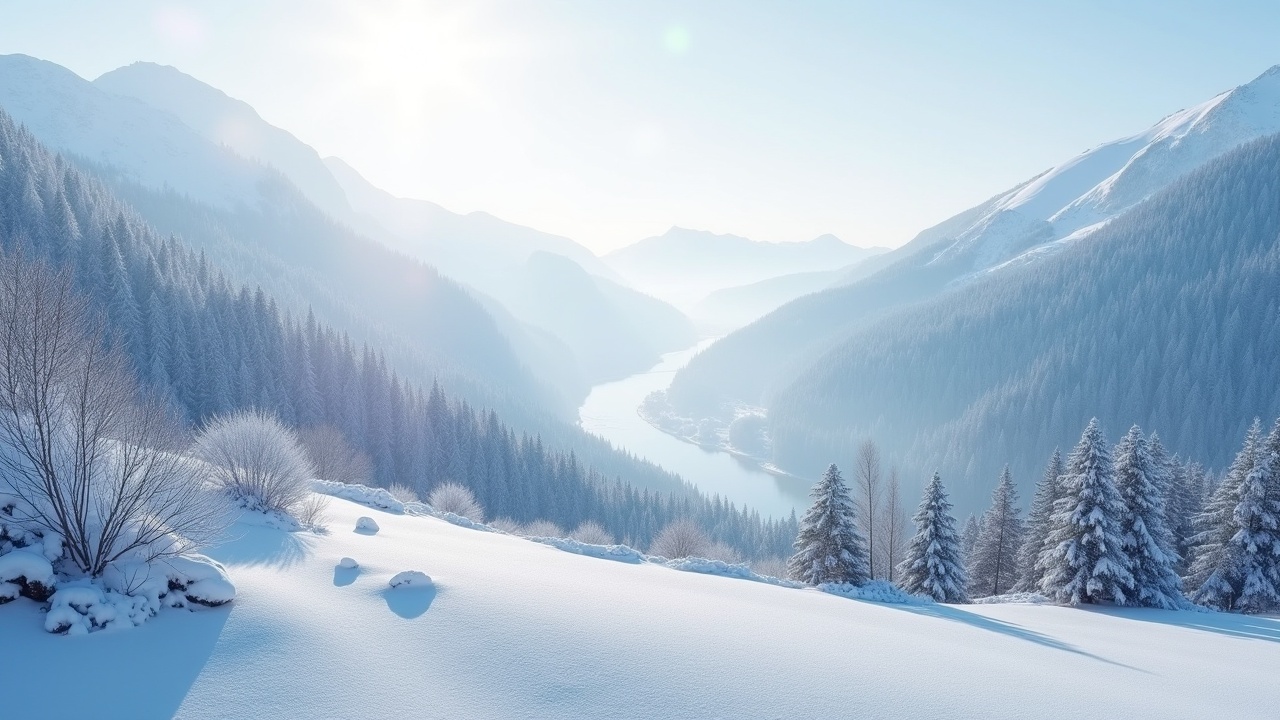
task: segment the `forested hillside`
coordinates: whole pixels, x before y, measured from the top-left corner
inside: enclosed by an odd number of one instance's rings
[[[73,273],[77,285],[107,316],[112,337],[125,345],[141,379],[167,398],[192,424],[232,409],[255,407],[273,412],[292,425],[334,425],[373,461],[376,484],[398,482],[423,490],[450,479],[472,488],[491,515],[507,515],[517,520],[546,519],[569,526],[594,518],[618,537],[644,546],[671,519],[696,517],[714,536],[750,555],[781,555],[794,535],[794,522],[762,523],[758,517],[684,492],[677,497],[644,492],[605,479],[581,457],[546,445],[539,436],[519,435],[496,416],[401,375],[381,352],[307,315],[287,313],[268,292],[231,282],[211,260],[176,237],[161,237],[114,197],[105,186],[41,147],[32,135],[0,111],[0,246],[6,252],[44,260]],[[662,478],[660,470],[621,457],[597,443],[602,459]]]
[[[785,466],[812,470],[830,459],[848,457],[859,438],[877,437],[912,478],[938,467],[955,481],[958,506],[971,510],[1006,461],[1025,486],[1053,446],[1066,446],[1083,423],[1095,414],[1113,433],[1134,423],[1158,430],[1167,447],[1212,467],[1224,467],[1231,458],[1220,438],[1241,436],[1251,418],[1280,415],[1280,357],[1275,352],[1280,334],[1280,138],[1274,135],[1221,157],[1126,215],[1041,263],[992,272],[970,285],[870,325],[824,356],[777,396],[770,415],[776,459]]]

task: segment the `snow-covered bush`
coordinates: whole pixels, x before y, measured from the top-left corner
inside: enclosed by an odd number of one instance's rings
[[[14,599],[19,595],[30,598],[38,602],[44,602],[53,593],[56,582],[51,562],[43,555],[27,550],[16,550],[0,556],[0,604]]]
[[[681,519],[668,524],[653,540],[649,549],[649,554],[674,559],[689,557],[706,557],[713,544],[701,527],[689,519]]]
[[[565,530],[551,521],[538,519],[523,526],[519,531],[520,535],[528,537],[565,538],[567,534]]]
[[[213,483],[249,509],[280,512],[293,516],[310,494],[310,479],[315,473],[294,432],[272,415],[260,411],[250,410],[215,417],[206,424],[196,438],[197,455],[210,466]]]
[[[399,483],[394,483],[387,489],[391,496],[403,503],[420,502],[420,498],[415,490],[407,485]]]
[[[596,522],[592,521],[583,521],[568,537],[583,543],[599,545],[613,545],[615,541],[613,537],[603,526]]]
[[[469,519],[475,522],[484,522],[484,516],[483,509],[469,489],[457,483],[444,483],[434,488],[430,493],[426,502],[437,511],[443,513],[452,513]]]
[[[773,557],[752,561],[748,564],[752,571],[762,576],[784,579],[788,577],[787,559],[778,557]]]
[[[40,540],[50,560],[64,557],[82,573],[97,578],[111,562],[127,557],[144,560],[185,552],[208,542],[220,531],[223,517],[214,494],[205,490],[195,465],[183,454],[189,441],[180,423],[163,403],[143,395],[124,351],[107,342],[104,321],[73,290],[68,276],[15,258],[0,259],[0,494],[6,497],[0,543],[18,547]]]
[[[509,534],[516,535],[522,534],[523,528],[520,523],[507,517],[500,517],[489,521],[488,525],[493,528]]]
[[[725,543],[716,541],[712,543],[706,550],[703,556],[704,558],[723,562],[729,564],[738,564],[743,562],[741,554],[735,549]]]

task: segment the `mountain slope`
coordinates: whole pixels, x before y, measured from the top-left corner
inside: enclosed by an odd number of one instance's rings
[[[1280,70],[1277,66],[1247,84],[1168,117],[1142,133],[1099,146],[1049,170],[988,201],[921,233],[910,243],[847,275],[844,286],[799,300],[729,336],[697,357],[674,380],[669,398],[686,414],[715,414],[724,403],[769,404],[772,393],[791,382],[796,373],[878,315],[929,298],[1005,264],[1027,265],[1046,259],[1132,209],[1136,204],[1212,159],[1247,141],[1280,131]]]
[[[823,290],[850,272],[852,268],[834,269],[788,274],[743,285],[717,290],[707,295],[691,311],[691,315],[700,322],[717,328],[734,329],[745,325],[802,296]]]
[[[145,62],[137,62],[104,74],[93,81],[93,85],[112,95],[137,99],[149,106],[171,114],[207,140],[230,149],[240,156],[274,167],[287,177],[312,203],[336,219],[346,220],[350,212],[345,195],[316,152],[289,133],[265,122],[252,107],[171,67]]]
[[[1080,241],[1036,263],[997,270],[926,303],[893,313],[865,327],[819,358],[776,396],[770,414],[776,459],[785,466],[812,468],[847,451],[851,438],[876,437],[911,476],[922,478],[935,467],[952,479],[957,508],[975,509],[1005,462],[1028,485],[1054,446],[1068,447],[1091,416],[1098,416],[1114,436],[1135,422],[1160,434],[1166,446],[1210,467],[1225,467],[1250,420],[1280,414],[1280,359],[1272,350],[1280,340],[1280,137],[1273,135],[1226,154]]]
[[[788,243],[766,243],[732,235],[719,235],[704,231],[673,227],[663,235],[645,239],[606,255],[604,260],[631,284],[680,307],[689,307],[715,290],[740,286],[787,274],[838,269],[875,254],[881,250],[859,248],[845,243],[832,235],[824,235],[808,242]]]
[[[6,709],[21,717],[101,716],[126,705],[132,718],[308,717],[700,718],[849,717],[851,710],[875,718],[1079,718],[1104,707],[1119,717],[1268,717],[1274,707],[1270,669],[1280,660],[1279,622],[1273,618],[1144,610],[1088,610],[1028,605],[908,606],[855,601],[820,592],[577,555],[517,538],[454,526],[434,518],[391,514],[335,498],[328,510],[328,534],[290,533],[245,522],[230,528],[228,542],[209,553],[227,567],[238,593],[232,605],[194,613],[164,612],[137,629],[70,638],[45,634],[37,605],[25,598],[0,608],[0,633],[13,651],[0,654],[0,677],[6,678]],[[391,590],[387,580],[402,570],[421,570],[435,581],[429,589]],[[372,516],[381,528],[375,536],[351,532],[359,516]],[[359,562],[356,571],[336,567],[342,556]],[[75,679],[75,692],[60,691],[62,679]]]

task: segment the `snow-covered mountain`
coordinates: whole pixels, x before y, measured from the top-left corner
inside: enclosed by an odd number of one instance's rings
[[[745,285],[716,290],[698,302],[691,312],[691,316],[714,332],[728,331],[743,326],[800,297],[826,289],[854,268],[841,268],[834,270],[824,270],[796,273],[770,278]]]
[[[800,371],[867,322],[999,269],[1011,269],[1033,265],[1077,241],[1086,241],[1100,228],[1135,209],[1145,199],[1241,144],[1280,131],[1280,69],[1277,65],[1251,82],[1167,117],[1146,130],[1087,151],[921,233],[905,245],[853,268],[830,290],[802,297],[721,340],[694,359],[673,381],[671,399],[688,414],[714,413],[723,404],[768,405],[770,395],[792,381]]]
[[[960,265],[974,271],[987,270],[1031,252],[1024,260],[1042,256],[1051,244],[1081,239],[1195,168],[1244,142],[1280,131],[1280,66],[1273,67],[1251,82],[1170,115],[1143,132],[1100,145],[1054,167],[998,197],[964,228],[930,249],[930,263]]]
[[[140,627],[68,638],[43,632],[40,605],[24,598],[0,607],[0,635],[7,643],[0,662],[5,711],[16,717],[265,718],[448,717],[557,718],[673,718],[875,717],[884,720],[915,718],[1076,718],[1106,712],[1117,717],[1270,717],[1275,713],[1272,670],[1280,660],[1280,621],[1267,617],[1135,609],[1085,609],[1017,604],[960,606],[886,604],[707,573],[744,574],[743,568],[691,561],[670,568],[623,549],[559,543],[570,550],[334,498],[327,512],[328,533],[288,532],[245,520],[229,529],[226,542],[208,553],[226,567],[237,590],[234,603],[197,612],[166,610]],[[429,585],[392,589],[388,580],[404,570],[429,574]],[[377,521],[376,535],[353,532],[362,515]]]
[[[862,248],[850,245],[829,234],[804,242],[771,243],[755,241],[739,236],[673,227],[662,235],[645,239],[606,255],[605,262],[636,287],[687,309],[712,292],[790,274],[838,269],[884,251],[878,248]]]

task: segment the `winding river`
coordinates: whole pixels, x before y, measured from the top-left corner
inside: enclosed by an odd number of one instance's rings
[[[807,506],[808,482],[791,477],[776,476],[745,460],[725,452],[708,450],[673,437],[650,425],[636,413],[644,398],[652,392],[668,387],[676,371],[685,365],[692,356],[715,341],[713,337],[687,349],[663,355],[660,362],[648,370],[623,379],[594,386],[579,410],[580,425],[586,430],[607,439],[613,444],[679,475],[708,495],[717,494],[741,507],[745,505],[758,511],[762,516],[785,517],[795,510],[798,516]]]

